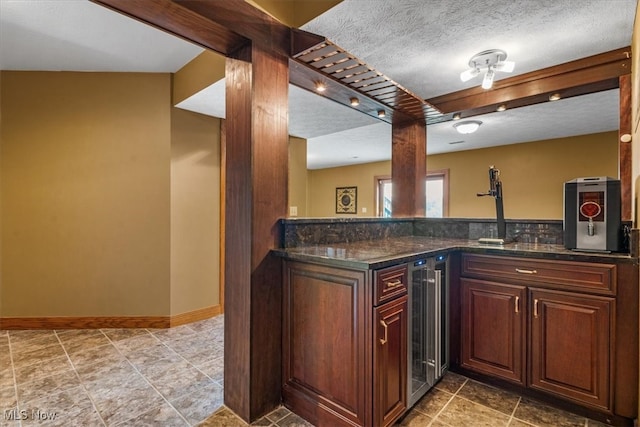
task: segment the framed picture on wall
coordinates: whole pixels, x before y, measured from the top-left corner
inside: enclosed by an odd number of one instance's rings
[[[336,187],[336,214],[357,214],[357,187]]]

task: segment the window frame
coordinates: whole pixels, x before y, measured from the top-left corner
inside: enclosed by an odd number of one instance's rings
[[[425,182],[427,180],[442,179],[443,185],[443,218],[449,217],[449,169],[440,169],[438,170],[427,171],[425,178]],[[374,187],[376,190],[374,193],[374,205],[376,208],[376,217],[382,217],[384,205],[381,202],[382,189],[384,184],[391,181],[391,175],[378,175],[374,177]]]

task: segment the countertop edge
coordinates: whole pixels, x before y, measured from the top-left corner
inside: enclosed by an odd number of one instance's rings
[[[345,243],[341,245],[317,245],[305,247],[271,249],[272,253],[279,257],[290,260],[308,262],[351,269],[364,270],[374,270],[423,258],[444,254],[449,254],[457,251],[504,256],[515,256],[556,260],[607,263],[625,263],[640,264],[639,259],[628,254],[571,251],[555,245],[530,245],[526,244],[486,245],[481,245],[476,241],[463,240],[439,246],[434,238],[434,247],[430,248],[411,249],[401,253],[391,253],[387,256],[378,256],[366,259],[357,259],[326,255],[330,252],[334,254],[338,251],[335,247],[339,246],[344,250],[359,243]],[[386,240],[378,242],[382,246],[390,241]],[[316,253],[304,253],[312,250]],[[370,244],[377,242],[366,242]]]

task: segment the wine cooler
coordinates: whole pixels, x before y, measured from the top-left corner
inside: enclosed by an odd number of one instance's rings
[[[447,275],[447,260],[445,254],[419,260],[414,262],[410,269],[409,301],[408,378],[408,393],[409,407],[415,404],[444,375],[448,368],[449,354],[449,324],[448,320],[449,294]]]

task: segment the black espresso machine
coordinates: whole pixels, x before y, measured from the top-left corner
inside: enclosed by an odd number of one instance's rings
[[[612,252],[620,251],[622,246],[621,217],[621,203],[620,180],[608,177],[585,177],[572,180],[565,183],[564,192],[564,243],[566,248],[581,251]]]

